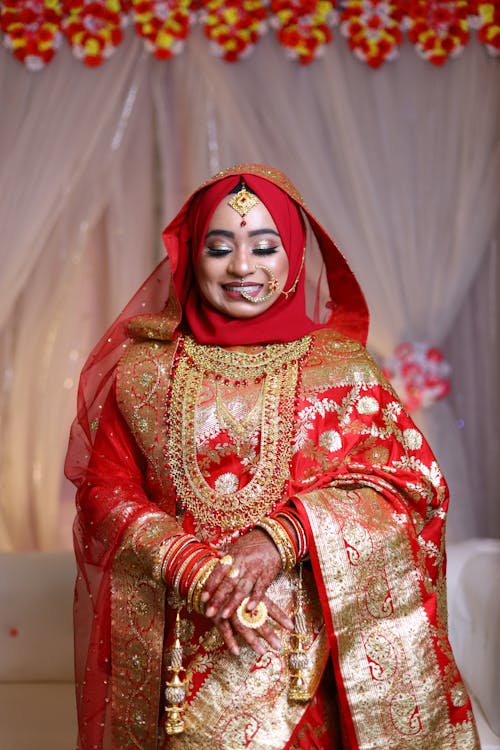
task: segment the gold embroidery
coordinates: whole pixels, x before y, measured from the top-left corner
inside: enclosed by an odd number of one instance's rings
[[[165,586],[151,578],[151,564],[156,550],[166,536],[178,532],[178,526],[174,519],[159,513],[146,513],[128,527],[123,542],[114,558],[111,575],[112,659],[112,724],[113,748],[140,748],[144,750],[156,750],[160,694],[160,677],[158,666],[162,658],[163,640]]]
[[[429,750],[430,746],[454,750],[478,750],[472,722],[459,730],[451,722],[446,696],[446,681],[441,673],[435,649],[435,634],[423,606],[421,584],[426,571],[415,567],[414,555],[405,529],[392,514],[382,496],[366,486],[355,491],[332,488],[314,491],[301,497],[308,514],[316,544],[338,646],[339,660],[359,747],[384,747],[396,750]],[[370,527],[366,528],[366,518],[370,518]],[[462,700],[457,689],[456,700]]]
[[[290,448],[294,422],[295,397],[298,378],[298,361],[309,349],[311,338],[307,337],[296,342],[270,346],[255,353],[230,351],[217,347],[197,345],[192,339],[185,339],[186,356],[180,356],[172,381],[169,415],[168,461],[174,482],[183,505],[204,525],[225,529],[244,528],[270,512],[281,496],[289,474]],[[219,490],[210,486],[201,472],[197,457],[195,415],[198,398],[206,374],[216,372],[239,381],[262,378],[263,402],[260,429],[261,435],[260,454],[250,481],[242,488],[231,494]]]
[[[188,699],[185,714],[185,733],[169,739],[168,750],[197,750],[201,747],[219,750],[283,750],[308,706],[290,702],[287,696],[288,675],[286,642],[289,638],[283,633],[283,649],[279,652],[268,650],[260,657],[242,643],[239,657],[235,657],[227,651],[217,631],[209,630],[202,642],[205,651],[211,650],[209,663],[205,654],[195,655],[188,668],[188,682],[192,686],[195,675],[203,674],[205,678],[202,685]],[[326,640],[319,601],[312,577],[308,575],[306,582],[306,629],[311,636],[306,645],[311,663],[311,671],[308,684],[311,694],[316,692],[326,665],[327,657]],[[295,570],[291,575],[282,574],[270,585],[269,597],[286,612],[291,613],[297,574]]]

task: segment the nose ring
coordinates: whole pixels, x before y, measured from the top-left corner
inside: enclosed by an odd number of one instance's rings
[[[256,264],[255,270],[260,269],[264,271],[268,275],[269,279],[267,283],[268,287],[268,292],[264,295],[255,297],[242,290],[241,292],[241,296],[252,303],[257,304],[267,301],[275,294],[278,288],[278,281],[269,267],[261,264]]]

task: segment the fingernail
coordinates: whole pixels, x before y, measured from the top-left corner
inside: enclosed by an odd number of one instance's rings
[[[281,649],[281,641],[277,636],[276,638],[272,638],[271,643],[271,644],[275,650],[277,650]]]
[[[211,617],[215,614],[215,608],[211,606],[206,610],[206,616]]]
[[[248,602],[246,609],[250,612],[255,609],[256,605],[257,607],[257,602],[256,602],[252,600]]]
[[[226,608],[222,612],[222,618],[227,619],[230,613],[230,610]]]
[[[237,656],[240,654],[240,651],[238,647],[234,647],[232,650],[232,653]]]
[[[206,602],[210,597],[209,593],[205,591],[205,592],[202,593],[201,597],[201,601]]]

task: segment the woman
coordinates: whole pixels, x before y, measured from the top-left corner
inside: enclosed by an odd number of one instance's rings
[[[334,243],[307,210],[294,186],[277,170],[257,164],[235,167],[219,174],[195,192],[163,233],[168,257],[142,287],[90,356],[81,377],[78,416],[72,431],[65,472],[78,485],[75,548],[79,568],[75,604],[76,668],[80,749],[277,748],[367,749],[380,747],[465,750],[478,747],[470,703],[453,660],[446,632],[443,526],[447,504],[446,485],[426,443],[364,349],[369,314],[357,282]],[[328,289],[327,321],[315,322],[306,312],[306,266],[315,249],[322,257]],[[313,288],[315,318],[321,311],[321,292]]]

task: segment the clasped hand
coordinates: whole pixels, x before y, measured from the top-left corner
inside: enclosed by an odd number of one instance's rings
[[[206,604],[205,613],[218,629],[231,653],[239,655],[239,648],[236,639],[236,633],[259,655],[264,654],[265,648],[258,636],[266,640],[273,649],[281,648],[281,641],[274,628],[268,620],[258,628],[253,629],[244,625],[238,616],[237,609],[246,597],[250,597],[246,609],[250,612],[262,601],[266,605],[269,617],[287,630],[292,630],[293,624],[289,617],[265,595],[269,586],[281,570],[281,557],[274,543],[265,532],[259,529],[255,529],[236,541],[228,551],[232,559],[231,565],[219,564],[215,567],[207,581],[201,599]]]

